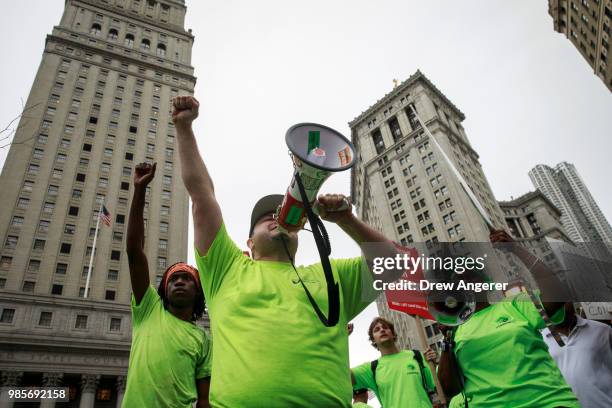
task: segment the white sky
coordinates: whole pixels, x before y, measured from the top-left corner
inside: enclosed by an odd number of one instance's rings
[[[309,121],[326,124],[349,136],[348,122],[392,89],[392,78],[403,80],[419,69],[466,115],[464,126],[498,200],[506,200],[534,189],[526,173],[538,163],[553,165],[563,160],[574,163],[608,220],[612,219],[612,194],[609,189],[612,111],[612,96],[569,41],[554,31],[546,0],[466,0],[459,2],[387,0],[312,0],[308,2],[273,0],[188,0],[187,28],[192,28],[196,37],[192,61],[198,81],[195,95],[201,102],[201,117],[194,125],[202,153],[212,175],[230,233],[239,244],[245,242],[251,206],[262,195],[285,190],[292,173],[284,142],[285,130],[294,123]],[[3,4],[0,33],[5,61],[0,67],[3,95],[0,102],[0,124],[3,128],[20,110],[20,99],[26,99],[41,58],[45,37],[61,17],[64,0],[25,0]],[[371,307],[357,319],[356,330],[351,339],[351,364],[375,358],[376,354],[367,342],[365,330],[376,309]],[[334,257],[355,256],[358,250],[336,227],[330,227]],[[349,193],[349,173],[333,176],[322,191]],[[299,264],[317,261],[316,249],[310,244],[302,246],[298,255]],[[0,164],[5,161],[6,151],[0,150]]]

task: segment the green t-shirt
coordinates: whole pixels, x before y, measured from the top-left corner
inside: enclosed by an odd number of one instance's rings
[[[371,406],[365,403],[361,402],[357,402],[352,405],[352,408],[372,408]]]
[[[325,327],[317,317],[290,263],[253,260],[242,253],[230,238],[222,225],[206,255],[202,258],[196,249],[196,260],[206,298],[214,343],[210,397],[211,405],[215,407],[349,407],[352,395],[349,368],[347,323],[367,306],[374,298],[361,300],[361,268],[367,268],[360,258],[330,261],[335,278],[340,288],[340,320],[335,327]],[[320,264],[297,268],[305,284],[321,309],[326,315],[328,302],[325,278]]]
[[[122,404],[124,408],[141,407],[178,407],[191,408],[193,403],[197,398],[196,380],[210,376],[211,372],[211,350],[206,333],[196,325],[177,318],[165,309],[159,296],[152,286],[148,286],[140,304],[136,305],[133,295],[131,300],[133,330],[126,390]]]
[[[539,331],[546,326],[537,310],[526,294],[520,294],[511,300],[499,302],[477,312],[465,323],[457,328],[455,336],[457,359],[465,378],[465,394],[471,406],[482,408],[494,407],[533,408],[579,407],[577,400],[551,357]],[[563,307],[550,319],[556,324],[564,319]]]
[[[465,406],[463,396],[462,394],[456,394],[450,401],[448,408],[464,408]]]
[[[403,350],[398,353],[389,355],[381,356],[378,360],[375,380],[371,367],[371,361],[352,368],[355,381],[353,389],[362,389],[366,388],[374,391],[382,406],[386,408],[431,408],[432,406],[427,392],[424,388],[420,369],[412,351]],[[423,365],[426,383],[429,389],[433,390],[435,386],[431,371],[424,360]]]

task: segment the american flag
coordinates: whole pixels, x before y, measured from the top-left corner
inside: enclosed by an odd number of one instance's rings
[[[102,208],[102,210],[100,214],[100,218],[104,224],[110,227],[111,225],[111,215],[107,208],[103,205]]]

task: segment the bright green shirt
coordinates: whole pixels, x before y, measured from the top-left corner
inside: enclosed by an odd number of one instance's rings
[[[214,345],[210,398],[213,407],[267,407],[350,407],[352,395],[349,368],[347,323],[367,306],[376,296],[362,299],[361,282],[362,267],[370,276],[362,259],[330,260],[336,281],[340,288],[340,320],[335,327],[325,327],[317,317],[290,263],[253,260],[242,253],[230,238],[223,224],[206,255],[202,258],[196,249],[196,260],[207,302]],[[296,268],[322,311],[327,315],[328,303],[325,278],[320,264]]]
[[[355,380],[354,389],[372,389],[384,408],[431,408],[432,406],[427,392],[424,388],[420,369],[412,351],[403,350],[398,353],[382,356],[378,360],[375,380],[371,367],[371,362],[364,363],[352,369]],[[423,367],[427,386],[431,391],[435,388],[433,376],[425,360]]]
[[[512,299],[491,305],[477,312],[465,323],[457,328],[455,336],[457,359],[465,378],[465,394],[470,406],[481,408],[495,407],[532,408],[579,407],[577,400],[551,357],[539,331],[546,326],[534,305],[525,294],[520,294]],[[560,323],[564,318],[563,307],[552,317],[553,323]]]
[[[361,402],[357,402],[352,405],[352,408],[372,408],[371,406],[365,403]]]
[[[159,296],[152,286],[148,286],[140,304],[136,305],[133,295],[131,300],[133,330],[126,390],[122,404],[124,408],[143,407],[165,407],[190,408],[197,399],[196,380],[210,376],[211,352],[208,339],[205,332],[194,324],[177,318],[165,309]]]
[[[465,406],[463,396],[462,394],[458,394],[453,397],[450,401],[448,408],[464,408]]]

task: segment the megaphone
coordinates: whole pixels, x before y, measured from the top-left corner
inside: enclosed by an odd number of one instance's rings
[[[295,232],[301,230],[307,219],[303,200],[307,200],[312,205],[316,199],[318,191],[327,178],[333,173],[350,169],[355,163],[354,146],[348,139],[338,132],[326,126],[314,123],[300,123],[290,127],[286,133],[285,140],[290,151],[294,167],[294,174],[281,205],[277,210],[276,217],[280,231]],[[298,181],[301,181],[305,194],[304,198],[300,192]],[[337,209],[337,211],[348,208],[348,202],[345,207]]]
[[[428,309],[430,313],[436,321],[444,325],[451,326],[457,326],[462,324],[468,320],[473,314],[476,308],[476,300],[473,292],[464,290],[433,290],[428,293],[427,299]]]

